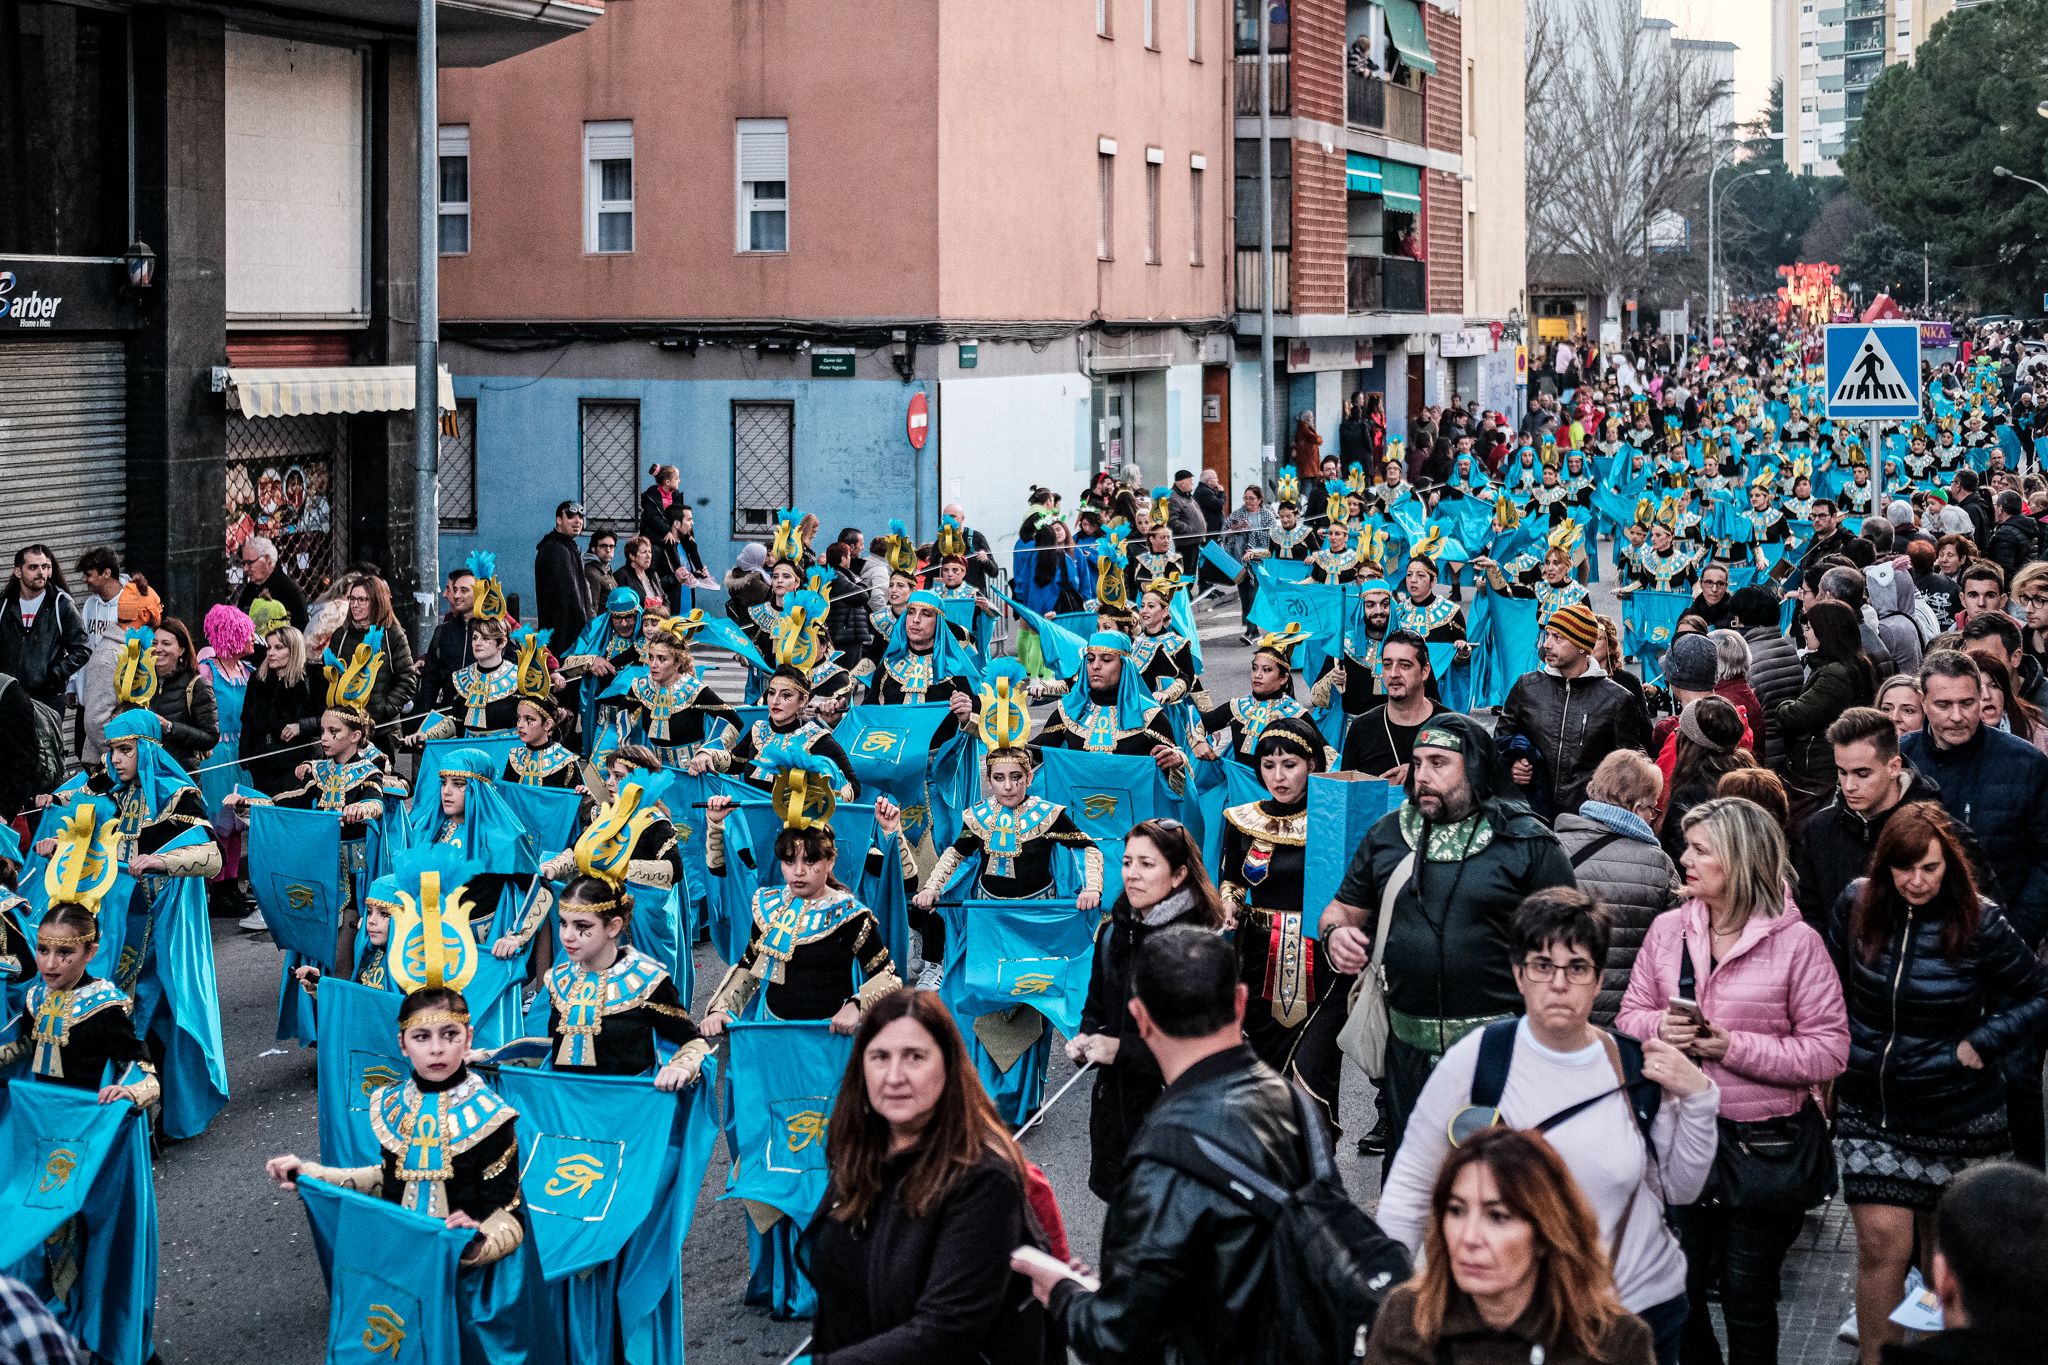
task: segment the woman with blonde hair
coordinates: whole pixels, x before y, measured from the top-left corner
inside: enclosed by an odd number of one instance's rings
[[[1594,1214],[1556,1150],[1536,1131],[1497,1127],[1482,1130],[1451,1150],[1435,1180],[1419,1273],[1391,1292],[1380,1309],[1366,1347],[1366,1365],[1462,1365],[1466,1362],[1540,1360],[1549,1365],[1648,1365],[1654,1357],[1651,1328],[1620,1304]]]
[[[1924,693],[1916,676],[1908,674],[1898,674],[1884,681],[1876,693],[1875,707],[1892,719],[1899,739],[1924,729]]]
[[[2022,647],[2025,654],[2035,659],[2038,664],[2048,664],[2048,561],[2037,560],[2022,567],[2013,578],[2009,592],[2010,605],[2023,617]]]

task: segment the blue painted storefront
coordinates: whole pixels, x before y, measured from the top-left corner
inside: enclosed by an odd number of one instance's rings
[[[532,601],[534,546],[553,526],[553,509],[562,499],[587,497],[581,485],[581,403],[585,400],[637,401],[640,406],[637,490],[648,484],[647,467],[656,462],[680,467],[683,496],[694,509],[698,548],[714,577],[731,565],[740,545],[732,538],[733,402],[787,402],[793,405],[794,506],[816,510],[822,522],[819,548],[847,524],[877,535],[893,516],[908,518],[937,495],[937,436],[915,453],[905,437],[905,406],[920,387],[936,408],[933,385],[857,379],[775,381],[487,377],[458,372],[453,379],[458,397],[476,400],[477,526],[475,532],[442,532],[440,550],[444,572],[478,548],[496,552],[504,589]],[[935,531],[935,514],[928,514],[924,535]]]

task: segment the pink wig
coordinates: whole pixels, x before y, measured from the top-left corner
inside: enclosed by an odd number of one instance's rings
[[[240,659],[248,656],[255,639],[254,622],[245,612],[231,605],[219,604],[209,609],[203,621],[203,633],[217,657],[224,659]]]

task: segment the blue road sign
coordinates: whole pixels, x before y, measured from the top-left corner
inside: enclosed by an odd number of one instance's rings
[[[1834,324],[1826,328],[1825,348],[1827,396],[1826,413],[1832,419],[1899,419],[1920,416],[1920,336],[1918,323],[1911,321]]]

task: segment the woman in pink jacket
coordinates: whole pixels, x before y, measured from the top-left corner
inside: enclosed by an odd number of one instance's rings
[[[1814,1088],[1843,1072],[1848,1056],[1847,1013],[1839,981],[1821,935],[1800,918],[1790,890],[1791,870],[1783,832],[1762,808],[1742,798],[1714,798],[1695,807],[1682,820],[1686,902],[1655,919],[1636,958],[1616,1024],[1638,1038],[1660,1037],[1696,1059],[1721,1089],[1720,1154],[1701,1201],[1672,1211],[1687,1256],[1691,1312],[1680,1352],[1687,1365],[1718,1365],[1723,1357],[1708,1315],[1707,1292],[1717,1266],[1731,1365],[1773,1365],[1778,1356],[1777,1306],[1781,1266],[1810,1202],[1817,1202],[1832,1177],[1832,1153]],[[1689,999],[1696,1012],[1673,1003]]]

